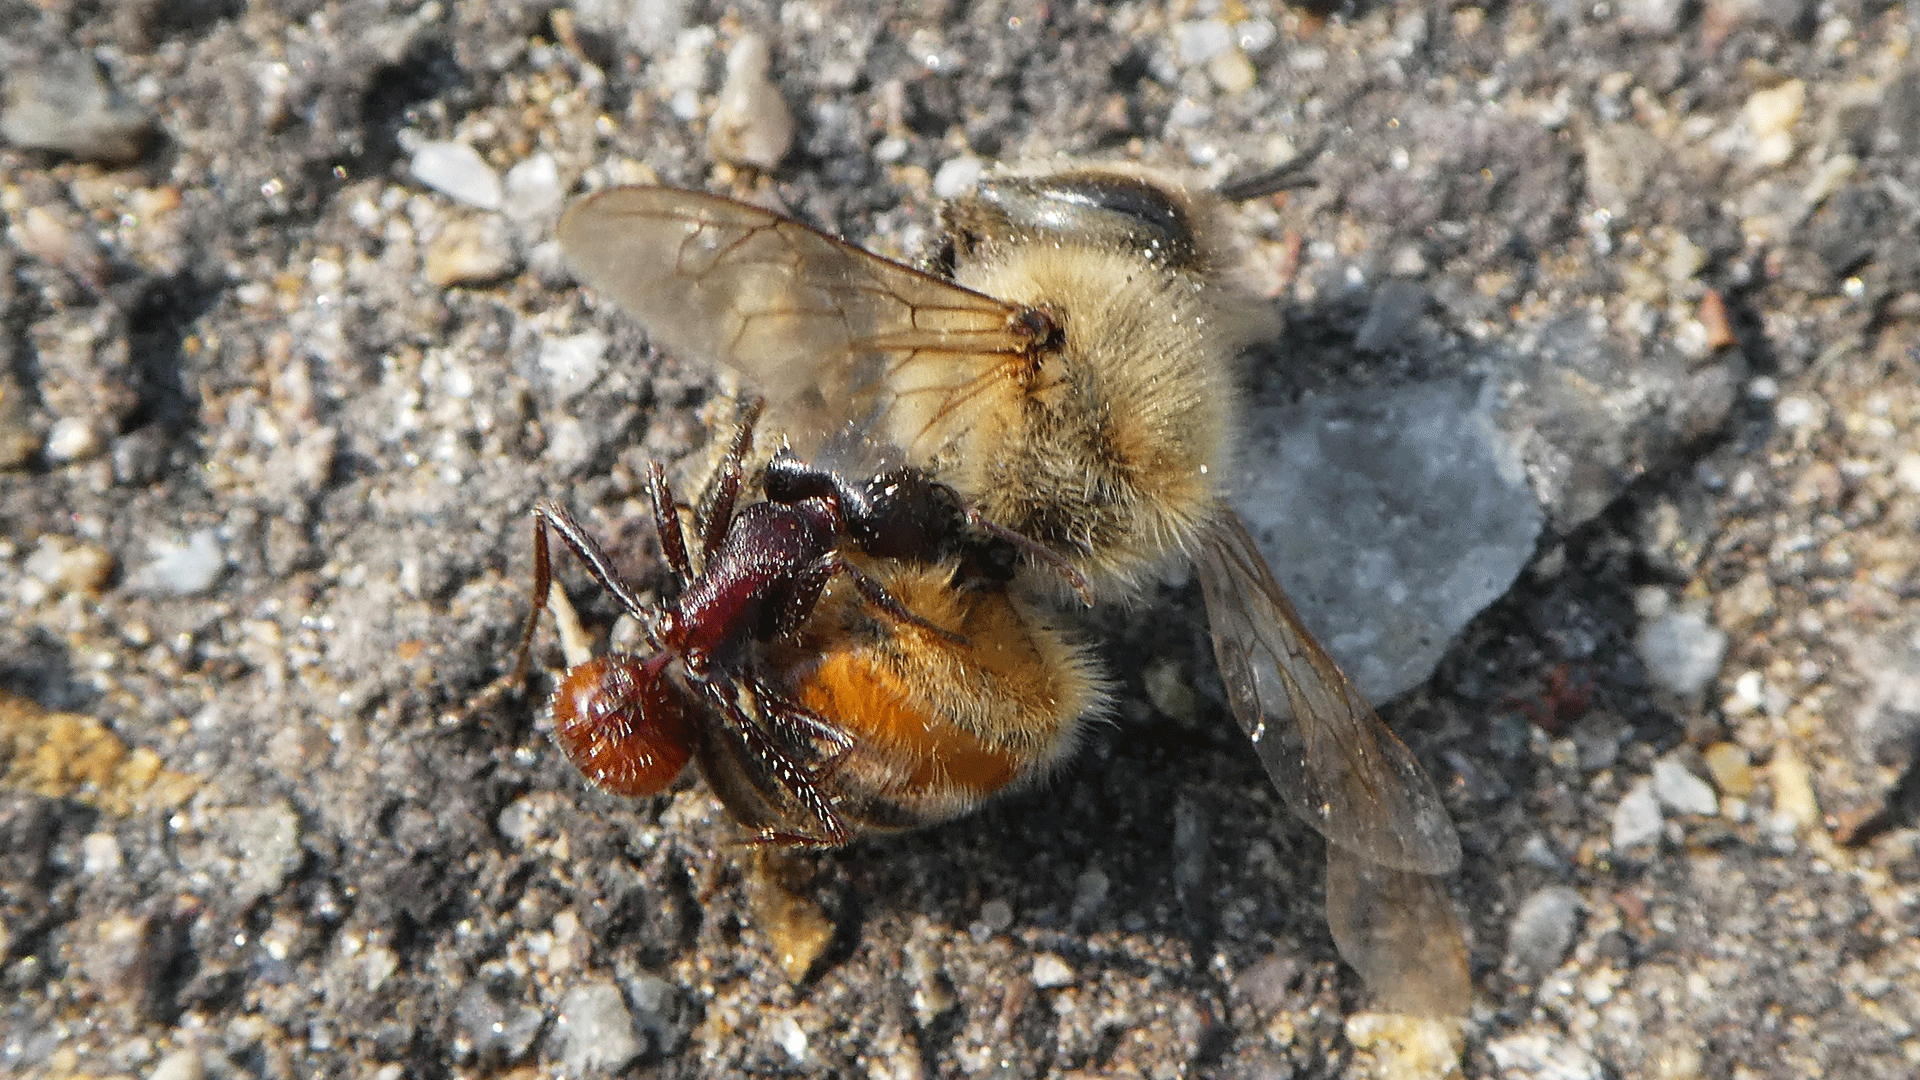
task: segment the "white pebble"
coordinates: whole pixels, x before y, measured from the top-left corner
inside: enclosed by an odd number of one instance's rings
[[[205,1068],[200,1054],[196,1049],[182,1048],[173,1051],[159,1061],[148,1075],[148,1080],[201,1080],[205,1075]]]
[[[1659,802],[1648,781],[1640,781],[1617,804],[1612,816],[1612,845],[1616,850],[1627,849],[1656,841],[1661,835],[1664,820]]]
[[[1790,395],[1779,400],[1775,410],[1776,420],[1784,427],[1791,429],[1807,429],[1815,427],[1824,421],[1824,409],[1821,404],[1807,397],[1798,395]]]
[[[1035,986],[1042,989],[1056,988],[1070,984],[1074,978],[1074,971],[1062,958],[1050,953],[1039,955],[1034,961],[1032,969],[1032,980]]]
[[[624,1069],[643,1053],[646,1047],[636,1032],[632,1016],[617,986],[606,980],[592,980],[572,989],[563,997],[555,1036],[561,1048],[561,1064],[569,1075],[580,1076],[589,1072],[613,1073]]]
[[[980,158],[969,156],[962,156],[945,161],[935,173],[932,183],[934,195],[941,199],[954,199],[970,193],[984,174],[985,164]]]
[[[84,837],[81,842],[82,868],[90,876],[100,876],[117,872],[123,864],[122,850],[114,834],[103,832],[95,832]]]
[[[486,210],[498,210],[502,204],[504,192],[500,177],[473,148],[463,143],[448,141],[428,141],[420,144],[414,151],[410,164],[413,176],[423,184],[457,201]]]
[[[1745,118],[1756,143],[1754,163],[1762,165],[1779,165],[1790,159],[1794,151],[1792,129],[1802,114],[1806,99],[1806,84],[1800,80],[1789,80],[1776,87],[1755,92],[1747,100],[1744,107]]]
[[[214,585],[226,568],[226,560],[214,532],[209,528],[192,533],[183,544],[160,540],[150,541],[149,548],[152,558],[136,575],[136,581],[152,590],[185,596],[204,593]]]
[[[1728,643],[1726,634],[1709,624],[1703,612],[1689,609],[1671,613],[1642,627],[1636,639],[1636,649],[1651,678],[1661,688],[1682,697],[1698,695],[1719,672]]]
[[[577,391],[585,389],[598,379],[604,368],[609,345],[606,335],[592,330],[577,335],[547,338],[541,343],[537,364],[562,391]]]
[[[74,462],[89,459],[98,455],[104,448],[103,440],[93,426],[84,421],[72,418],[62,418],[54,423],[49,430],[44,446],[45,453],[50,462],[57,464]]]
[[[774,169],[789,151],[796,126],[792,112],[769,77],[771,54],[764,38],[751,34],[740,37],[728,54],[726,79],[709,123],[709,149],[721,160],[766,170]]]
[[[550,154],[538,153],[516,164],[508,170],[504,180],[504,201],[502,207],[507,216],[517,221],[524,221],[541,217],[558,207],[564,195],[556,162]]]
[[[1661,803],[1677,813],[1705,816],[1719,813],[1719,801],[1712,786],[1690,772],[1683,764],[1671,757],[1666,757],[1655,762],[1652,772],[1652,786]]]
[[[1184,21],[1175,28],[1175,38],[1181,62],[1189,66],[1203,65],[1233,46],[1233,33],[1225,23],[1214,19]]]
[[[776,1023],[774,1033],[777,1042],[793,1061],[797,1063],[805,1061],[809,1050],[809,1040],[805,1031],[791,1015],[782,1015]]]

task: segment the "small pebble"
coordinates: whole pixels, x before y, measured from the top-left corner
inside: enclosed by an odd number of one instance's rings
[[[1072,917],[1077,921],[1083,921],[1099,911],[1105,904],[1111,888],[1110,877],[1099,868],[1089,868],[1078,876],[1071,908]]]
[[[485,210],[499,210],[503,204],[504,190],[500,177],[473,148],[463,143],[448,141],[425,141],[415,147],[410,164],[412,175],[422,184],[459,202]]]
[[[457,285],[482,285],[496,281],[510,273],[514,264],[514,248],[499,218],[489,215],[480,217],[461,217],[450,220],[429,245],[424,262],[424,275],[429,282],[441,288]]]
[[[809,1040],[805,1031],[791,1015],[782,1015],[774,1026],[775,1040],[795,1063],[805,1062],[809,1049]]]
[[[996,934],[1006,931],[1012,925],[1014,914],[1011,905],[1004,900],[996,898],[985,902],[981,907],[980,920],[991,933]]]
[[[984,174],[985,164],[981,159],[971,156],[962,156],[945,161],[938,169],[933,177],[932,186],[935,196],[941,199],[954,199],[972,192]]]
[[[673,984],[658,976],[642,972],[624,981],[627,999],[631,1006],[636,1023],[653,1038],[656,1047],[669,1048],[674,1041],[673,1021],[677,1008],[678,994]]]
[[[135,572],[133,584],[145,591],[155,591],[183,596],[203,594],[211,589],[226,570],[226,558],[212,529],[203,529],[192,534],[182,543],[160,540],[149,541],[150,561]]]
[[[56,592],[97,595],[104,589],[113,569],[113,560],[110,554],[98,546],[73,542],[63,537],[50,534],[42,536],[23,564],[23,568],[31,577],[52,587]]]
[[[1567,886],[1551,886],[1535,891],[1524,900],[1510,925],[1505,967],[1518,979],[1524,982],[1537,981],[1560,965],[1572,943],[1585,902],[1577,891]]]
[[[1902,455],[1895,462],[1892,472],[1894,481],[1910,493],[1920,494],[1920,453]]]
[[[230,811],[220,821],[223,846],[240,874],[234,891],[242,902],[278,894],[299,868],[304,859],[299,816],[285,800],[276,800],[259,807],[239,808]]]
[[[1074,979],[1074,971],[1062,958],[1050,953],[1044,953],[1035,958],[1032,967],[1032,981],[1038,989],[1051,989],[1069,985]]]
[[[45,445],[45,454],[50,463],[63,464],[84,461],[98,456],[105,449],[105,444],[97,430],[91,424],[76,418],[62,418],[54,423],[48,433]]]
[[[1378,1080],[1460,1080],[1460,1058],[1465,1051],[1465,1036],[1460,1024],[1448,1019],[1389,1012],[1355,1013],[1347,1019],[1344,1028],[1349,1043],[1373,1058],[1360,1073]]]
[[[1678,813],[1705,816],[1718,814],[1719,800],[1712,786],[1693,774],[1679,761],[1670,756],[1662,758],[1654,763],[1651,779],[1654,792],[1666,807]]]
[[[587,331],[576,335],[549,337],[542,340],[537,361],[539,368],[549,376],[555,388],[565,394],[576,394],[589,388],[603,373],[610,342],[605,334],[594,331]]]
[[[112,833],[96,832],[85,836],[81,843],[82,867],[87,875],[97,877],[116,873],[123,866],[123,854],[116,837]]]
[[[0,137],[17,146],[61,153],[85,161],[123,165],[138,160],[152,143],[153,119],[147,110],[126,100],[106,80],[99,65],[89,56],[77,52],[60,54],[42,61],[36,66],[20,66],[10,74],[6,104],[0,111]]]
[[[171,1052],[161,1059],[147,1075],[147,1080],[201,1080],[205,1075],[205,1067],[200,1053],[196,1050],[182,1047]]]
[[[1776,748],[1768,768],[1774,794],[1773,804],[1775,816],[1784,819],[1797,828],[1805,828],[1818,822],[1821,817],[1817,796],[1813,790],[1809,768],[1789,746],[1781,745]]]
[[[1253,88],[1257,81],[1257,72],[1246,54],[1235,48],[1215,57],[1205,65],[1209,76],[1222,93],[1233,94],[1241,93]]]
[[[1612,846],[1618,851],[1654,842],[1660,838],[1664,821],[1659,801],[1649,781],[1640,781],[1618,803],[1612,815]]]
[[[558,208],[565,195],[555,159],[550,154],[538,153],[518,163],[508,170],[504,178],[502,211],[514,221],[530,221],[542,218]]]
[[[1148,700],[1159,713],[1184,724],[1194,722],[1198,707],[1198,702],[1184,669],[1177,661],[1165,658],[1150,663],[1142,674],[1143,684]]]
[[[709,123],[709,149],[717,159],[770,172],[787,155],[796,128],[792,112],[769,77],[771,54],[765,38],[749,33],[736,42],[728,56],[726,77]]]
[[[1705,615],[1697,610],[1686,609],[1669,613],[1642,627],[1636,638],[1636,649],[1651,678],[1660,688],[1682,697],[1697,696],[1718,673],[1728,644],[1727,636],[1708,622]]]
[[[1807,86],[1802,80],[1790,80],[1775,87],[1755,92],[1745,102],[1744,111],[1748,127],[1755,139],[1754,164],[1764,166],[1777,166],[1792,158],[1795,148],[1791,132],[1805,108]]]
[[[1739,798],[1747,798],[1754,790],[1754,779],[1750,757],[1744,748],[1735,743],[1721,742],[1711,746],[1702,754],[1717,789],[1727,795]]]
[[[618,987],[608,980],[596,980],[574,987],[564,996],[553,1035],[560,1045],[561,1064],[568,1075],[579,1077],[590,1072],[615,1073],[625,1069],[643,1053],[645,1048],[636,1030],[633,1018]]]
[[[1522,1032],[1489,1042],[1486,1048],[1501,1076],[1537,1078],[1544,1080],[1606,1080],[1607,1070],[1590,1054],[1560,1036]]]
[[[1825,409],[1821,403],[1811,398],[1799,395],[1790,395],[1779,399],[1775,411],[1775,419],[1783,427],[1795,430],[1808,430],[1824,425],[1826,418]]]
[[[41,448],[41,440],[28,421],[27,408],[17,387],[10,378],[0,375],[0,470],[14,470],[26,465]]]
[[[1188,66],[1197,66],[1206,64],[1234,47],[1233,34],[1227,24],[1215,19],[1182,21],[1174,28],[1174,37],[1181,63]]]
[[[473,1053],[485,1058],[513,1062],[525,1057],[546,1022],[540,1009],[519,1001],[502,1000],[482,984],[467,987],[454,1006],[454,1021]]]

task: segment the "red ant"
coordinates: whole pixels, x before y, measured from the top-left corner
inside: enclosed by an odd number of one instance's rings
[[[751,403],[702,505],[700,568],[695,574],[675,497],[658,462],[649,465],[648,487],[663,554],[681,590],[672,604],[647,606],[614,569],[601,546],[556,502],[536,505],[533,608],[522,647],[522,658],[553,583],[548,530],[581,560],[590,576],[643,626],[651,654],[609,653],[568,668],[552,698],[555,742],[594,785],[621,796],[644,797],[663,791],[696,758],[722,801],[741,819],[757,826],[756,843],[838,847],[851,837],[820,778],[853,744],[844,729],[782,695],[756,668],[757,646],[794,634],[812,612],[831,578],[845,575],[869,605],[891,619],[965,646],[966,638],[921,620],[842,553],[842,538],[868,557],[929,563],[957,559],[956,578],[1005,583],[1014,576],[1018,552],[1027,551],[1049,562],[1085,596],[1085,581],[1052,552],[979,516],[950,489],[916,468],[896,468],[857,486],[832,472],[806,465],[784,450],[773,458],[762,477],[766,500],[735,509],[760,404]],[[817,833],[782,829],[753,819],[771,789],[819,826]]]

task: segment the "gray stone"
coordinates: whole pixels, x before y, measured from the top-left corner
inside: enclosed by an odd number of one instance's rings
[[[1494,425],[1494,399],[1458,383],[1426,383],[1384,391],[1363,389],[1312,398],[1297,405],[1254,408],[1232,500],[1309,628],[1373,702],[1387,701],[1424,681],[1461,627],[1507,590],[1532,555],[1544,519],[1513,450]]]
[[[1667,613],[1642,627],[1635,641],[1637,651],[1649,675],[1660,688],[1681,697],[1691,698],[1703,692],[1709,682],[1718,675],[1728,642],[1727,635],[1710,623],[1705,612],[1687,609]]]
[[[4,109],[0,109],[0,137],[17,146],[65,154],[82,160],[124,165],[140,158],[153,140],[152,116],[148,110],[125,100],[104,76],[98,64],[91,57],[75,52],[62,52],[20,66],[10,73]]]
[[[1684,764],[1669,755],[1655,762],[1652,771],[1651,780],[1655,794],[1663,805],[1678,813],[1703,816],[1716,815],[1719,810],[1718,796],[1711,785],[1688,770]]]
[[[1521,982],[1535,982],[1558,966],[1572,944],[1585,903],[1579,892],[1567,886],[1551,886],[1535,891],[1523,901],[1509,928],[1505,968]]]
[[[1617,804],[1612,815],[1612,845],[1617,851],[1655,842],[1660,838],[1664,824],[1660,804],[1649,781],[1640,781]]]
[[[636,1029],[634,1019],[618,987],[609,980],[596,980],[574,987],[565,995],[553,1034],[558,1043],[562,1070],[569,1076],[608,1074],[622,1070],[639,1058],[646,1048]]]

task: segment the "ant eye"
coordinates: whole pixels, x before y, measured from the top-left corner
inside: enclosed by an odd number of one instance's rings
[[[631,656],[616,655],[593,659],[569,669],[553,696],[554,740],[575,767],[599,788],[624,797],[646,797],[661,792],[679,776],[693,755],[693,736],[685,701],[669,682]]]

